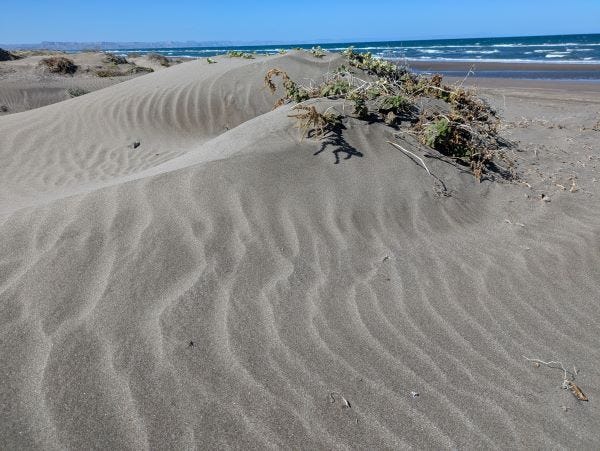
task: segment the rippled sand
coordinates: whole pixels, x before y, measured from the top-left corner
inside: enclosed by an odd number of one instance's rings
[[[598,182],[599,132],[591,130],[600,97],[553,93],[532,97],[526,92],[489,91],[509,123],[506,135],[521,142],[524,151],[515,156],[528,184],[476,183],[471,175],[437,159],[426,163],[448,186],[451,197],[438,197],[429,176],[411,160],[387,144],[392,132],[384,126],[349,120],[343,139],[363,157],[338,151],[313,140],[299,140],[288,106],[271,111],[274,99],[262,86],[264,73],[273,66],[285,69],[295,78],[314,78],[341,62],[333,55],[316,62],[310,55],[294,54],[249,60],[220,58],[218,64],[190,62],[57,104],[0,118],[0,375],[0,441],[4,449],[126,449],[289,448],[293,449],[384,448],[598,448],[600,367],[600,211]],[[521,356],[561,361],[580,370],[576,381],[591,400],[582,403],[561,387],[563,371],[533,366]],[[570,173],[577,173],[577,193],[557,188]],[[518,122],[526,117],[540,119],[524,126]],[[554,121],[566,126],[547,128]]]

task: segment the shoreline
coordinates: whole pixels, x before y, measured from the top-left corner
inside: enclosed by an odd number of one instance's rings
[[[485,78],[499,78],[544,81],[542,80],[600,83],[600,64],[566,63],[553,62],[549,63],[517,62],[488,62],[440,61],[431,61],[407,60],[408,67],[417,72],[437,72],[448,77],[465,77],[470,71],[474,72],[473,77],[478,79]]]

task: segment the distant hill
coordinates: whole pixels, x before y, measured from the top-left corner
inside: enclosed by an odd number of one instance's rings
[[[74,51],[92,49],[96,50],[119,49],[174,48],[197,47],[222,47],[240,45],[262,45],[275,44],[275,42],[245,42],[223,41],[209,41],[205,42],[191,41],[180,42],[176,41],[146,42],[111,42],[107,41],[95,42],[66,42],[44,41],[44,42],[33,44],[0,44],[0,47],[11,50],[20,49],[26,50],[41,49],[45,49],[59,51]]]

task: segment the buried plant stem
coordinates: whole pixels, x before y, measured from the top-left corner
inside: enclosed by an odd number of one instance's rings
[[[570,374],[573,379],[575,375],[567,370],[566,369],[562,363],[563,362],[555,361],[551,361],[547,362],[537,359],[533,359],[522,356],[522,357],[528,361],[535,363],[542,364],[549,367],[550,368],[562,369],[564,373],[564,380],[568,380],[567,374]],[[553,367],[554,363],[556,365],[560,365],[560,368]]]
[[[398,144],[391,141],[386,141],[390,144],[399,150],[419,160],[424,168],[430,176],[434,177],[426,165],[424,161],[424,160],[414,153],[405,149],[401,146]]]
[[[537,359],[532,359],[522,356],[525,360],[538,364],[542,364],[550,368],[560,369],[551,365],[560,365],[560,367],[563,371],[563,378],[562,389],[569,389],[576,398],[581,401],[590,401],[580,388],[574,381],[578,372],[574,366],[574,372],[572,373],[565,368],[562,362],[557,361],[553,361],[547,362]]]

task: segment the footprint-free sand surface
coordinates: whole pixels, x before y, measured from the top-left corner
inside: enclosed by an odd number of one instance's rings
[[[600,132],[593,129],[600,116],[600,93],[591,90],[492,86],[481,91],[499,110],[505,122],[503,134],[520,145],[512,154],[522,182],[476,182],[472,175],[440,159],[426,158],[427,167],[447,185],[449,196],[442,196],[421,166],[388,144],[393,129],[348,118],[341,142],[301,140],[288,105],[272,110],[276,97],[262,87],[265,71],[278,66],[297,80],[315,79],[343,62],[335,55],[317,61],[309,52],[251,59],[217,58],[218,63],[189,62],[52,105],[0,117],[0,442],[4,449],[207,449],[588,448],[600,447]],[[522,357],[562,361],[590,400],[584,403],[562,388],[563,370],[534,366]],[[397,141],[422,155],[412,141]]]

